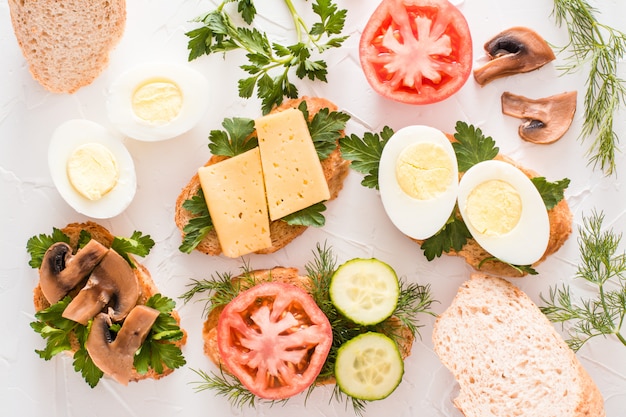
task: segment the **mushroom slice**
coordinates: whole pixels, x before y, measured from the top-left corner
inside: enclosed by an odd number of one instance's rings
[[[503,93],[501,98],[502,110],[504,114],[524,120],[518,131],[521,138],[532,143],[547,144],[555,142],[565,134],[571,125],[576,110],[577,100],[577,91],[571,91],[535,100],[507,92]]]
[[[73,256],[71,246],[63,242],[58,242],[49,247],[44,255],[40,271],[40,279],[39,284],[42,292],[47,301],[51,304],[58,302],[91,273],[91,272],[105,256],[109,250],[97,241],[92,239],[81,249]]]
[[[109,314],[113,321],[122,321],[136,304],[140,294],[138,279],[127,261],[114,250],[110,250],[100,263],[93,271],[86,284],[69,304],[63,313],[63,317],[85,325],[92,318],[109,305]]]
[[[114,340],[109,329],[110,324],[108,315],[101,313],[95,317],[85,344],[86,349],[94,363],[98,368],[121,384],[127,385],[132,375],[134,356],[136,352],[141,346],[158,316],[160,311],[143,305],[138,305],[131,310]]]
[[[523,27],[514,27],[500,33],[486,43],[484,47],[490,61],[481,67],[474,70],[474,79],[482,86],[497,78],[532,71],[555,59],[554,52],[543,38],[531,29]]]

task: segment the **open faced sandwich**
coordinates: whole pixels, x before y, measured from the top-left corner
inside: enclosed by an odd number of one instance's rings
[[[434,351],[459,383],[460,391],[453,404],[467,417],[510,416],[601,417],[605,416],[604,403],[601,393],[574,353],[542,312],[524,292],[506,280],[484,274],[474,273],[460,288],[452,303],[436,321],[433,331]]]
[[[186,340],[186,334],[179,326],[180,318],[174,308],[176,302],[160,294],[149,272],[133,255],[146,256],[154,244],[151,238],[136,231],[130,238],[114,237],[107,229],[93,222],[70,224],[62,229],[54,228],[52,235],[35,235],[28,241],[27,248],[31,256],[30,266],[39,269],[39,281],[34,290],[35,321],[30,326],[46,340],[46,348],[36,351],[42,359],[48,360],[58,353],[67,352],[74,357],[74,367],[93,388],[105,374],[123,385],[147,378],[159,379],[185,364],[181,349]]]
[[[223,123],[224,131],[215,130],[211,132],[209,145],[212,155],[204,167],[200,168],[178,196],[175,212],[175,221],[183,236],[180,251],[188,253],[194,249],[210,255],[224,254],[229,257],[237,257],[250,253],[271,253],[279,250],[305,231],[308,226],[323,226],[325,219],[321,212],[325,210],[324,202],[336,198],[348,173],[350,163],[342,158],[338,143],[349,116],[338,111],[334,104],[322,98],[304,97],[287,101],[268,114],[255,120],[243,118],[226,119]]]
[[[318,247],[315,260],[306,266],[307,274],[302,276],[296,268],[277,267],[263,270],[251,270],[246,267],[241,275],[219,274],[207,280],[195,281],[183,298],[189,300],[199,293],[209,291],[207,302],[207,318],[203,326],[204,351],[219,369],[220,373],[196,371],[204,380],[198,383],[200,388],[210,388],[230,399],[253,405],[258,401],[284,400],[323,384],[336,383],[334,399],[352,399],[353,406],[363,407],[364,402],[386,398],[401,382],[404,369],[403,359],[409,355],[418,326],[417,319],[418,313],[428,313],[432,301],[428,287],[404,283],[390,266],[377,259],[352,259],[337,267],[330,249]]]
[[[458,121],[454,135],[449,135],[429,126],[409,126],[394,132],[388,127],[379,134],[367,134],[362,138],[352,135],[340,141],[344,158],[351,160],[354,170],[367,174],[361,184],[379,190],[384,208],[393,224],[403,233],[418,243],[429,261],[444,254],[461,256],[475,269],[501,276],[516,277],[537,273],[533,268],[560,248],[571,233],[572,215],[563,193],[569,184],[568,178],[551,183],[533,171],[520,166],[511,159],[501,154],[493,139],[484,135],[479,128]]]

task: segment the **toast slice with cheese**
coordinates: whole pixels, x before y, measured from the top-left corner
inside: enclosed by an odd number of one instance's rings
[[[320,161],[325,179],[328,185],[330,196],[329,201],[335,199],[343,187],[344,180],[349,172],[350,162],[343,159],[338,143],[336,149],[325,159]],[[281,220],[270,221],[270,230],[271,246],[254,252],[262,254],[272,253],[284,247],[306,230],[308,226],[298,225],[290,225]],[[199,176],[196,172],[177,197],[175,209],[175,222],[184,237],[183,229],[193,217],[192,213],[183,207],[184,202],[195,196],[201,186]],[[308,111],[311,118],[322,109],[328,108],[331,112],[337,110],[337,106],[326,99],[314,97],[301,97],[303,98],[289,100],[273,110],[273,113],[293,108],[297,108],[302,101],[306,102]],[[218,255],[223,252],[214,228],[194,249],[209,255]],[[224,160],[226,157],[213,155],[204,166],[212,165]]]
[[[91,236],[91,240],[95,240],[108,251],[114,240],[114,236],[104,227],[94,222],[89,221],[84,223],[73,223],[60,230],[69,238],[69,245],[75,252],[79,245],[79,240],[83,238],[85,231]],[[148,269],[129,254],[127,254],[135,266],[132,271],[137,280],[138,293],[134,306],[144,306],[151,297],[159,293],[158,289]],[[163,363],[162,371],[158,372],[152,367],[148,368],[147,372],[140,372],[133,367],[130,371],[128,380],[122,378],[124,384],[131,381],[137,381],[147,379],[159,379],[175,371]],[[50,295],[46,296],[42,280],[42,267],[40,271],[40,280],[33,291],[33,301],[36,313],[46,309],[57,301],[49,302]],[[84,277],[75,287],[68,291],[67,295],[74,301],[78,294],[90,284],[86,284],[88,277]],[[71,348],[66,352],[72,355],[81,348],[78,336],[73,331],[70,335]],[[179,348],[186,344],[187,333],[182,328],[182,337],[175,341],[164,340],[159,343],[173,343]],[[180,316],[176,310],[172,310],[169,314],[180,327]],[[106,305],[107,315],[111,316],[111,307]],[[66,258],[64,263],[67,269],[71,261]],[[68,311],[72,303],[70,303],[63,314]],[[116,302],[112,298],[111,303]],[[107,317],[107,321],[112,320]],[[102,263],[103,259],[98,261]],[[61,295],[59,299],[65,296]],[[117,376],[113,377],[118,380]]]
[[[602,396],[594,382],[554,327],[527,295],[514,285],[501,278],[475,273],[460,288],[452,303],[436,321],[433,332],[434,351],[451,372],[461,388],[453,403],[467,417],[496,417],[532,416],[569,417],[601,417],[605,415]]]
[[[110,51],[118,44],[124,32],[126,20],[126,4],[124,0],[93,1],[87,0],[68,0],[62,1],[44,0],[40,1],[28,0],[8,0],[12,24],[18,43],[27,62],[33,78],[49,91],[56,93],[73,93],[82,87],[91,83],[98,77],[108,64]]]

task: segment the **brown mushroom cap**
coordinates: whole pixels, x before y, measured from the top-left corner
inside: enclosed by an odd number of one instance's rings
[[[103,313],[98,314],[95,318],[85,344],[87,350],[95,365],[106,374],[110,376],[123,385],[127,385],[132,375],[134,356],[142,344],[159,314],[159,311],[143,305],[138,305],[131,310],[124,322],[114,341],[109,330],[109,316]]]
[[[71,246],[63,242],[58,242],[49,247],[44,255],[40,271],[40,279],[39,283],[42,292],[47,301],[51,304],[58,302],[91,273],[91,272],[105,256],[109,250],[97,241],[92,239],[81,249],[73,256]]]
[[[93,271],[86,284],[66,308],[63,313],[63,317],[85,325],[92,318],[109,305],[109,315],[113,321],[122,321],[136,304],[140,294],[138,279],[127,261],[114,250],[110,250],[100,263]]]
[[[474,70],[474,79],[482,86],[497,78],[532,71],[555,59],[554,52],[543,38],[531,29],[523,27],[514,27],[500,33],[484,44],[484,49],[491,60],[481,67]]]
[[[539,99],[532,99],[506,92],[502,94],[502,112],[507,115],[525,120],[519,127],[518,132],[521,138],[532,143],[547,144],[555,142],[565,134],[571,125],[576,110],[577,98],[577,91],[571,91]]]

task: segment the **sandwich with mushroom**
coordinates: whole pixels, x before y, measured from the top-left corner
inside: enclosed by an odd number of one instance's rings
[[[179,326],[180,320],[173,300],[160,294],[148,270],[134,256],[146,256],[155,243],[149,236],[135,231],[130,238],[116,237],[98,223],[71,223],[62,229],[54,228],[50,235],[42,234],[31,237],[26,246],[31,257],[30,266],[39,270],[39,281],[34,290],[35,321],[30,325],[46,342],[45,347],[35,352],[46,361],[62,352],[67,352],[74,357],[74,368],[94,388],[105,374],[123,385],[147,378],[159,379],[186,363],[181,350],[187,335]]]

